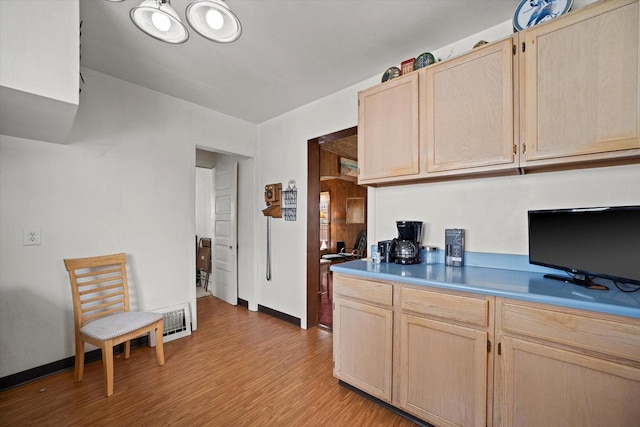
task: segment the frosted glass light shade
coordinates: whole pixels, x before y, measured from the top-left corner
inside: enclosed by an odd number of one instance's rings
[[[189,36],[187,29],[181,22],[177,14],[169,3],[169,0],[144,0],[139,7],[132,8],[130,12],[130,17],[132,21],[139,29],[152,37],[165,42],[175,44],[183,43],[188,40]]]
[[[229,43],[235,41],[240,37],[242,30],[240,22],[237,17],[222,0],[199,0],[191,3],[186,10],[186,18],[189,24],[197,33],[206,38],[213,41],[223,43]]]

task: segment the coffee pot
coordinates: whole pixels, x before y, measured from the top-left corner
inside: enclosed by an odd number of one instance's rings
[[[420,244],[422,236],[422,227],[423,223],[419,221],[404,221],[396,221],[398,232],[398,236],[395,247],[395,263],[402,264],[415,264],[420,262]]]

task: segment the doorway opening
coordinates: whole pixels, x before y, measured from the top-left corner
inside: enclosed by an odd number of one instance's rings
[[[239,304],[250,308],[255,305],[253,269],[254,247],[254,210],[253,190],[255,170],[253,158],[209,151],[197,148],[196,153],[196,181],[195,186],[196,198],[195,216],[196,254],[201,238],[210,239],[211,245],[211,271],[205,288],[212,293],[204,296],[212,295],[234,305]],[[200,294],[198,284],[204,290],[203,282],[196,272],[196,299]]]
[[[332,304],[333,298],[331,265],[367,255],[365,250],[358,248],[358,239],[362,240],[362,235],[366,236],[366,221],[367,191],[365,187],[357,185],[357,126],[312,139],[308,141],[307,267],[307,327],[317,325],[332,329]],[[353,255],[343,257],[338,254]]]

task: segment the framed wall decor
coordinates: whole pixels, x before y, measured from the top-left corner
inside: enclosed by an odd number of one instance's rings
[[[349,159],[344,157],[340,157],[340,174],[343,175],[357,177],[358,175],[358,165],[356,160]]]
[[[346,199],[346,224],[365,224],[365,197],[352,197]]]

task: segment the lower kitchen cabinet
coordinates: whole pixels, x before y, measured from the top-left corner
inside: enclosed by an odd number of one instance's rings
[[[369,298],[376,300],[372,295],[382,286],[388,287],[390,305],[391,285],[383,285],[365,280],[345,279],[337,275],[334,278],[334,311],[333,328],[334,350],[334,376],[359,389],[377,398],[390,403],[392,396],[392,352],[393,330],[393,311],[389,308],[380,307],[370,302]],[[361,302],[359,298],[370,303]]]
[[[625,427],[637,426],[640,422],[640,406],[637,401],[640,391],[640,369],[609,361],[518,339],[504,338],[501,342],[501,359],[503,374],[499,386],[502,394],[499,406],[501,425],[508,426],[561,426],[572,425],[586,427],[590,426]]]
[[[426,421],[438,426],[486,426],[487,400],[487,365],[488,357],[487,346],[488,336],[487,332],[415,316],[402,314],[400,320],[400,395],[399,404],[400,408]]]
[[[500,426],[618,426],[623,427],[638,426],[640,421],[640,406],[637,401],[640,394],[640,324],[637,320],[596,314],[516,301],[498,301],[498,335],[500,350],[496,358],[495,406],[494,419]]]
[[[334,272],[335,295],[334,318],[334,375],[345,382],[406,412],[438,427],[453,426],[594,426],[638,427],[640,418],[640,319],[551,305],[382,280],[370,280]]]

